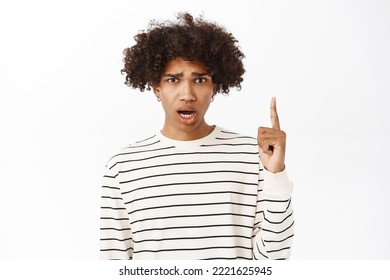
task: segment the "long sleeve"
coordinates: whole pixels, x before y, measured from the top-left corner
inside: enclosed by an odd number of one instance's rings
[[[293,212],[291,202],[291,195],[293,188],[292,182],[289,181],[286,170],[279,173],[274,174],[266,170],[261,165],[259,175],[259,182],[257,208],[256,213],[253,243],[253,253],[254,259],[288,259],[290,255],[292,242],[294,234],[294,223]]]
[[[258,144],[255,138],[226,131],[216,127],[213,132],[204,138],[191,141],[177,141],[166,138],[160,133],[141,141],[136,142],[120,150],[110,159],[106,168],[102,187],[101,210],[101,259],[167,260],[178,259],[218,260],[231,259],[287,259],[290,254],[294,223],[290,201],[292,186],[285,171],[273,174],[263,169],[258,157]]]
[[[100,233],[100,259],[132,259],[133,249],[133,243],[130,224],[118,183],[118,173],[115,166],[110,169],[106,165],[105,174],[103,178],[101,202]]]

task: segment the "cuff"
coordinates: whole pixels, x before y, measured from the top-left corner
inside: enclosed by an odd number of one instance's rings
[[[263,195],[268,198],[286,198],[286,199],[290,198],[293,190],[293,183],[289,179],[287,173],[286,168],[282,171],[278,173],[273,173],[269,171],[264,168],[263,171],[264,184],[263,191]]]

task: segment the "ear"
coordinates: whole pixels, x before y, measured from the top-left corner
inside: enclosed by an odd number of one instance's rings
[[[156,97],[158,98],[160,95],[160,89],[159,85],[152,85],[153,91]]]
[[[213,95],[214,97],[217,93],[217,86],[214,82],[213,89]]]

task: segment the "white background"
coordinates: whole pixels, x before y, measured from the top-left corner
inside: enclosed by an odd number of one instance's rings
[[[121,147],[150,135],[162,127],[163,111],[151,92],[140,93],[127,87],[121,74],[123,49],[134,44],[133,36],[141,29],[146,29],[149,19],[174,20],[176,12],[188,11],[219,23],[236,36],[245,55],[246,71],[242,91],[233,90],[228,97],[218,95],[209,110],[207,117],[209,123],[255,136],[259,125],[270,126],[269,103],[272,96],[277,97],[281,126],[287,133],[287,166],[290,178],[294,183],[294,210],[296,221],[296,234],[291,259],[390,259],[389,147],[390,137],[390,2],[383,0],[349,1],[345,0],[317,1],[212,1],[208,0],[186,1],[96,1],[0,1],[0,259],[76,259],[98,259],[100,185],[104,166],[109,157]]]

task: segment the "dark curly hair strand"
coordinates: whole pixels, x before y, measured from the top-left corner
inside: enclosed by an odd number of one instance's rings
[[[239,91],[241,88],[242,76],[245,72],[242,61],[244,55],[236,44],[238,41],[228,32],[222,27],[204,20],[200,17],[194,20],[191,14],[187,13],[180,13],[177,18],[179,23],[169,22],[162,22],[150,21],[147,31],[142,31],[133,37],[137,43],[133,46],[124,50],[124,69],[121,70],[122,74],[126,74],[126,85],[134,88],[138,88],[143,92],[145,89],[150,90],[153,84],[159,84],[162,72],[168,62],[177,58],[181,58],[185,60],[198,61],[205,64],[209,73],[210,73],[217,92],[228,94],[230,87],[236,87]]]

